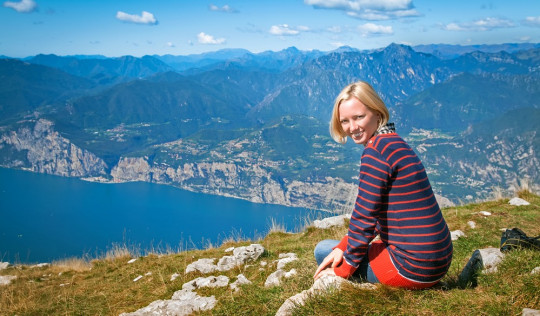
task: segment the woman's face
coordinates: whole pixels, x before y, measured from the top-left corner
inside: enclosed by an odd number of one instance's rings
[[[342,101],[339,107],[339,115],[341,126],[348,136],[357,144],[366,145],[369,140],[377,130],[380,117],[378,113],[370,109],[355,97],[351,97],[350,99]]]

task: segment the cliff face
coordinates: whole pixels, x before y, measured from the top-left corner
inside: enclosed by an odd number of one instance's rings
[[[39,119],[33,124],[27,124],[18,128],[18,129],[0,134],[0,151],[10,153],[10,155],[0,155],[1,158],[0,165],[8,167],[24,168],[36,172],[73,177],[102,176],[107,175],[105,162],[94,154],[75,145],[55,131],[53,123],[44,119]]]
[[[277,179],[269,169],[262,164],[244,165],[233,163],[208,162],[198,163],[185,163],[176,168],[171,167],[165,164],[157,164],[149,163],[147,157],[125,157],[120,159],[119,163],[112,169],[111,174],[114,182],[135,181],[146,181],[177,186],[191,191],[235,197],[258,203],[266,203],[336,211],[349,209],[351,194],[355,193],[356,185],[344,182],[342,179],[329,177],[315,182],[291,181],[284,179]]]

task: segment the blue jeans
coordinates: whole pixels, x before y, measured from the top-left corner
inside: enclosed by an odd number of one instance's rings
[[[379,281],[375,275],[372,269],[366,254],[366,255],[353,275],[350,279],[354,281],[362,282],[366,281],[370,283],[379,283]],[[337,246],[339,242],[338,240],[323,240],[317,244],[314,250],[314,255],[318,265],[320,265],[324,259],[328,256],[335,246]]]

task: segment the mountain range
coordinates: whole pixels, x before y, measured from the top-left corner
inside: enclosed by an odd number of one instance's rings
[[[328,135],[328,122],[334,98],[346,84],[359,80],[370,81],[388,106],[399,133],[407,139],[424,161],[440,202],[445,205],[489,197],[495,187],[504,190],[515,188],[525,182],[538,190],[540,182],[538,123],[540,116],[540,49],[538,44],[512,44],[470,47],[441,45],[415,47],[393,44],[380,49],[367,51],[346,47],[330,52],[301,51],[293,47],[277,52],[250,53],[244,50],[227,50],[199,55],[124,57],[39,55],[22,59],[0,58],[0,166],[106,181],[149,181],[170,184],[194,191],[238,197],[253,201],[334,210],[345,207],[352,202],[362,148],[348,144],[344,146],[334,143]]]

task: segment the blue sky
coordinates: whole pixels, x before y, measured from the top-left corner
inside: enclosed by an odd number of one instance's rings
[[[428,0],[234,0],[227,1],[149,0],[16,0],[0,1],[0,56],[25,57],[41,53],[62,55],[85,54],[99,54],[111,57],[126,55],[140,56],[158,54],[187,55],[229,48],[243,48],[256,53],[268,50],[276,51],[292,46],[305,50],[329,51],[344,45],[362,49],[381,48],[393,42],[412,45],[439,43],[467,45],[471,44],[540,43],[540,0],[456,0],[450,1]]]

